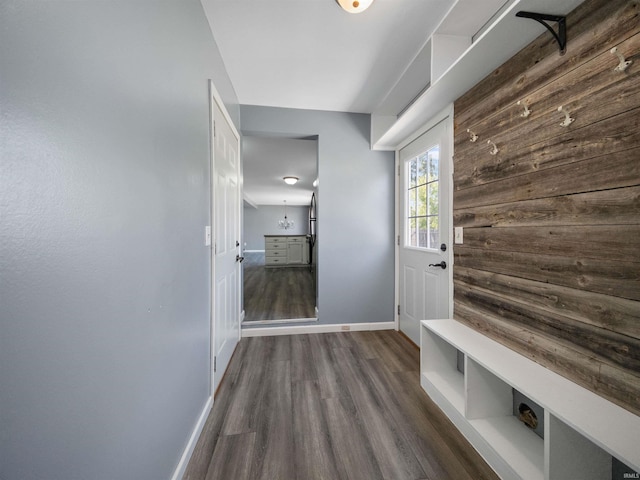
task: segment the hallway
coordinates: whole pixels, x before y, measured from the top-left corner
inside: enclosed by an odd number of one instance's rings
[[[185,474],[184,480],[264,479],[299,480],[327,479],[362,480],[391,479],[395,480],[450,479],[462,480],[497,479],[496,475],[421,389],[418,376],[419,352],[402,335],[394,331],[379,331],[243,338],[233,358]]]

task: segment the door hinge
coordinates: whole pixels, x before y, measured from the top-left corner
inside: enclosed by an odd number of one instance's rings
[[[398,303],[397,308],[397,314],[400,315],[400,306]]]
[[[400,235],[398,235],[397,238],[397,245],[400,246]]]
[[[216,372],[217,370],[217,357],[214,356],[214,360],[213,371]]]
[[[397,169],[397,174],[399,177],[401,173],[400,164],[398,164]]]

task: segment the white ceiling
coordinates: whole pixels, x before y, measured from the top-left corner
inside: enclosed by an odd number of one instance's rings
[[[242,142],[244,175],[243,176],[245,201],[254,206],[267,205],[284,205],[284,200],[289,205],[309,205],[314,188],[312,184],[317,176],[317,141],[312,139],[269,138],[250,136],[243,136]],[[283,181],[283,176],[295,176],[300,179],[294,186],[288,185]]]
[[[368,10],[359,14],[350,14],[341,9],[335,0],[202,0],[215,39],[241,104],[320,110],[371,113],[375,111],[426,43],[430,35],[453,4],[455,0],[376,0]]]
[[[334,0],[201,0],[240,104],[365,113],[389,109],[399,111],[414,94],[388,95],[424,46],[432,32],[455,0],[376,0],[367,11],[356,15],[343,11]],[[312,183],[317,175],[317,147],[315,141],[296,139],[251,137],[243,136],[243,157],[245,205],[282,205],[285,199],[288,205],[308,205],[313,191]],[[289,187],[281,180],[284,175],[300,176],[300,183]],[[417,90],[427,85],[430,76],[428,70]]]

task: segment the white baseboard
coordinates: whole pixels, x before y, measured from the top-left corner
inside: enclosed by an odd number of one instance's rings
[[[324,333],[358,331],[391,330],[395,329],[395,322],[377,322],[375,323],[362,323],[340,324],[318,325],[306,325],[279,327],[254,328],[242,329],[242,337],[267,336],[288,335],[318,333]]]
[[[242,251],[246,253],[265,253],[265,250],[252,250],[246,249]]]
[[[213,396],[210,396],[207,401],[201,413],[196,425],[184,450],[181,458],[171,478],[173,480],[181,480],[186,470],[188,464],[207,419],[213,405]]]

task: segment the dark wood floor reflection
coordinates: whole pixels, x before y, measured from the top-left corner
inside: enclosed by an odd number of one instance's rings
[[[422,390],[419,384],[419,355],[417,349],[396,331],[382,331],[243,338],[237,348],[184,477],[185,480],[316,480],[373,480],[377,479],[400,480],[461,480],[498,479],[494,473]]]
[[[245,321],[289,319],[312,318],[316,316],[315,312],[316,300],[315,273],[310,267],[291,267],[265,268],[264,263],[264,253],[246,252],[243,264],[244,288],[244,301]]]

